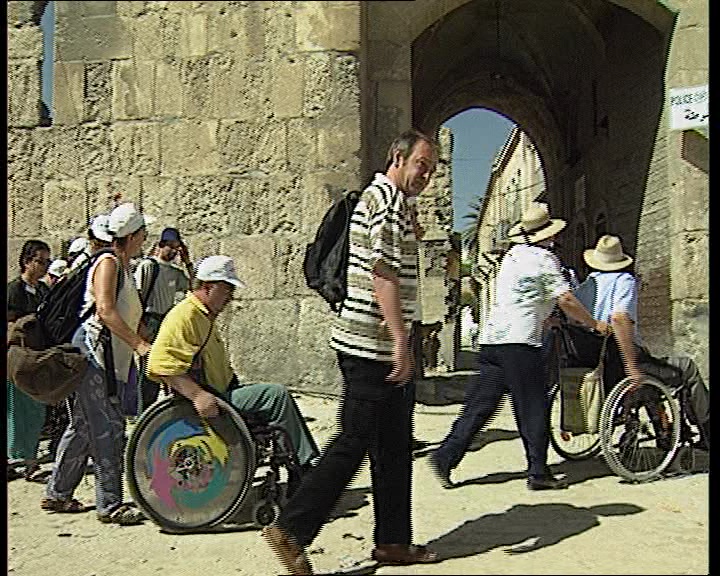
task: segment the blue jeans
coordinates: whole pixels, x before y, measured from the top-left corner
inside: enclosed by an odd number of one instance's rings
[[[108,514],[123,502],[123,457],[125,445],[125,421],[119,402],[108,397],[105,373],[91,358],[89,367],[73,396],[72,418],[59,443],[52,475],[47,486],[47,497],[69,500],[84,476],[89,456],[93,457],[94,467],[97,513],[103,515]]]

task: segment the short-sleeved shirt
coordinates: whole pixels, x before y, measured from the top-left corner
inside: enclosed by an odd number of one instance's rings
[[[190,288],[186,272],[174,264],[155,257],[143,258],[138,264],[135,273],[135,280],[142,298],[146,303],[144,311],[160,315],[164,315],[175,305],[177,292],[183,294]],[[159,266],[157,277],[152,287],[151,294],[147,294],[152,281],[153,269],[155,265]]]
[[[48,286],[42,282],[38,282],[34,287],[28,284],[19,276],[7,284],[7,302],[8,314],[18,318],[35,312],[40,303],[49,291]]]
[[[562,294],[570,291],[570,286],[562,273],[560,264],[555,255],[545,248],[533,245],[517,244],[504,255],[496,281],[496,297],[481,335],[480,344],[526,344],[537,347],[542,345],[542,331],[543,323],[551,313],[558,297]]]
[[[604,272],[594,271],[588,275],[587,279],[576,289],[574,293],[578,300],[588,309],[596,320],[611,323],[611,315],[616,312],[626,312],[634,323],[634,340],[636,344],[642,345],[642,340],[639,333],[637,320],[638,295],[636,278],[628,272]]]
[[[412,213],[404,194],[383,174],[377,173],[369,186],[363,192],[351,218],[347,287],[347,296],[332,327],[330,345],[333,349],[350,355],[387,362],[392,362],[393,340],[374,293],[373,282],[373,268],[381,262],[397,275],[402,316],[408,331],[415,313],[417,285],[417,246],[412,219]]]
[[[175,376],[187,374],[191,371],[196,354],[202,349],[200,356],[204,383],[220,392],[225,392],[233,376],[233,371],[223,343],[205,305],[194,294],[190,293],[183,300],[170,310],[163,320],[149,354],[148,367],[148,375],[151,379],[159,381],[163,376]]]

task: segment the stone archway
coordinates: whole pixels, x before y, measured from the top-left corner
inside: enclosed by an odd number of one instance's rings
[[[626,249],[636,256],[637,270],[643,280],[642,331],[654,350],[667,350],[672,346],[671,313],[670,243],[666,231],[670,221],[666,131],[660,130],[664,107],[666,65],[677,13],[658,2],[550,0],[546,2],[487,0],[443,2],[421,0],[406,8],[402,3],[366,3],[363,7],[364,64],[362,109],[365,170],[378,165],[387,144],[398,131],[410,125],[435,133],[443,121],[473,105],[490,109],[514,119],[536,144],[545,172],[549,201],[555,212],[588,232],[587,241],[594,244],[592,216],[603,208],[609,232],[621,235]],[[577,182],[584,181],[583,210],[576,209]]]

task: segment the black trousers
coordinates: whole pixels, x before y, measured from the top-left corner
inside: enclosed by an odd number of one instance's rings
[[[411,485],[412,459],[411,455],[412,415],[414,403],[414,382],[399,387],[385,380],[392,368],[389,363],[374,361],[339,353],[338,359],[345,382],[339,415],[341,432],[327,445],[319,464],[305,475],[300,486],[281,512],[278,523],[285,532],[294,537],[299,545],[308,546],[318,534],[344,490],[356,475],[365,455],[369,453],[370,461],[375,521],[374,538],[375,544],[411,544]]]
[[[547,422],[549,404],[545,389],[542,348],[523,344],[502,344],[498,345],[483,345],[477,356],[477,371],[469,381],[465,394],[464,404],[458,417],[453,423],[450,431],[433,456],[442,467],[449,470],[457,466],[464,456],[476,433],[483,428],[496,413],[503,394],[509,390],[516,423],[525,449],[529,475],[538,476],[546,474],[546,464],[549,441]]]

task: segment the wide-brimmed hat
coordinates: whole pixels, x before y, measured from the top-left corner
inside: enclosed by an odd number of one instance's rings
[[[517,243],[525,243],[523,242],[535,243],[548,238],[558,233],[566,227],[566,220],[551,218],[546,204],[537,202],[531,204],[528,208],[522,215],[521,220],[511,227],[508,232],[508,236],[511,241]]]
[[[609,235],[603,235],[597,242],[595,248],[586,249],[583,254],[585,262],[592,268],[603,271],[613,271],[620,270],[628,266],[633,262],[633,258],[623,252],[621,241],[617,236]]]
[[[199,280],[207,282],[225,282],[241,288],[246,286],[238,277],[235,270],[234,262],[230,257],[221,255],[213,255],[205,258],[198,263],[195,277]]]

